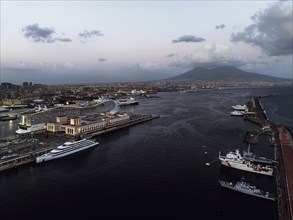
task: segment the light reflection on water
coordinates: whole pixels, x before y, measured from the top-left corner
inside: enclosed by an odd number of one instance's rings
[[[18,120],[10,120],[8,121],[0,121],[0,138],[6,137],[14,134],[17,129]]]

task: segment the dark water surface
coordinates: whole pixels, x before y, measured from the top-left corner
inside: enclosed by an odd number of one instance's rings
[[[279,99],[283,95],[282,91],[290,93],[291,89],[287,88],[241,89],[200,91],[193,93],[160,93],[158,99],[143,99],[138,106],[126,107],[122,110],[129,112],[144,114],[160,114],[160,118],[96,138],[100,145],[93,149],[71,157],[36,165],[36,163],[5,172],[0,173],[0,219],[14,219],[18,218],[33,219],[117,219],[229,219],[277,219],[277,206],[274,202],[248,196],[221,188],[217,180],[221,179],[237,181],[244,175],[247,181],[275,194],[275,177],[261,176],[221,167],[219,161],[213,162],[208,168],[205,163],[217,160],[219,150],[224,153],[229,149],[233,150],[237,148],[243,149],[247,147],[243,140],[245,131],[259,129],[257,125],[244,121],[240,118],[230,116],[231,106],[237,104],[242,104],[247,101],[250,94],[260,95],[280,91]],[[274,98],[270,97],[261,101],[269,114],[281,119],[289,124],[291,115],[286,114]],[[267,137],[263,136],[260,144],[252,146],[251,150],[262,156],[273,158],[274,150],[269,144]]]

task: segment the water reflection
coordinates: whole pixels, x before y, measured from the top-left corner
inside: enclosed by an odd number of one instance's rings
[[[0,138],[7,137],[13,135],[14,135],[15,131],[17,130],[18,124],[18,120],[11,120],[7,121],[0,121]]]
[[[8,127],[10,131],[13,129],[13,120],[9,120],[9,122]]]

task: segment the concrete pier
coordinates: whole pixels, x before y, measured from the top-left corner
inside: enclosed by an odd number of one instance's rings
[[[249,121],[257,124],[263,127],[268,126],[271,128],[271,132],[266,134],[270,135],[276,139],[273,144],[275,146],[276,158],[275,158],[278,162],[276,169],[276,180],[277,192],[278,210],[279,220],[292,220],[293,212],[292,214],[293,190],[293,150],[292,131],[291,127],[291,132],[285,127],[274,122],[270,121],[258,98],[253,96],[246,104],[251,112],[255,112],[255,115],[247,115],[245,119]],[[261,129],[253,133],[247,132],[245,141],[249,143],[256,143],[258,142],[257,138],[260,133],[261,135]]]

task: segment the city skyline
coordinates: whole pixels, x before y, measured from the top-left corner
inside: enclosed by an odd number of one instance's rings
[[[232,65],[247,71],[279,77],[292,79],[292,1],[286,1],[206,1],[112,1],[108,2],[100,1],[72,1],[56,2],[44,1],[40,2],[32,1],[1,1],[1,80],[16,83],[31,81],[38,83],[58,84],[67,83],[89,83],[152,80],[168,78],[178,75],[195,67],[215,67],[225,65]]]

